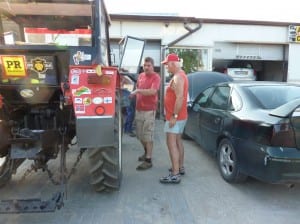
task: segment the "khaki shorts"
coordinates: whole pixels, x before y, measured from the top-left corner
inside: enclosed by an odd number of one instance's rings
[[[147,142],[152,142],[154,138],[154,134],[155,120],[156,111],[136,111],[135,113],[136,133],[137,137],[140,141]]]

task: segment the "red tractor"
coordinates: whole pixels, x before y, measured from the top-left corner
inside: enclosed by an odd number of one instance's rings
[[[76,143],[80,150],[78,161],[85,150],[89,158],[90,164],[91,185],[98,191],[118,189],[120,185],[122,172],[122,126],[120,78],[124,75],[136,75],[139,68],[144,47],[144,41],[139,39],[130,37],[124,38],[118,68],[112,66],[108,30],[110,20],[102,0],[61,0],[57,1],[49,0],[22,1],[15,0],[0,3],[0,33],[4,34],[0,40],[0,187],[4,186],[18,170],[19,166],[26,160],[31,160],[32,164],[28,172],[40,170],[46,171],[53,183],[61,185],[63,189],[52,196],[51,200],[43,201],[39,199],[17,200],[2,200],[0,204],[0,213],[33,212],[53,211],[62,206],[65,193],[64,188],[71,174],[66,172],[66,152],[73,149],[69,146]],[[55,175],[59,177],[56,183],[53,177],[54,173],[49,169],[47,162],[60,157],[60,173]]]

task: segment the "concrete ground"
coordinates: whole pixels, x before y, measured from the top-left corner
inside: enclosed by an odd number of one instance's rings
[[[0,214],[0,224],[17,224],[21,223],[36,224],[101,224],[142,224],[158,223],[165,224],[189,224],[193,223],[206,224],[263,224],[267,223],[278,224],[299,224],[300,192],[299,186],[290,189],[284,185],[273,185],[260,182],[250,178],[246,183],[233,185],[226,183],[219,174],[215,159],[208,154],[192,141],[184,141],[186,158],[185,159],[186,174],[179,185],[164,185],[158,182],[160,177],[167,174],[170,164],[163,131],[163,121],[157,121],[155,136],[155,146],[153,158],[153,167],[145,171],[136,171],[137,159],[143,152],[140,143],[134,138],[124,135],[123,158],[123,178],[120,190],[112,193],[95,193],[89,184],[87,155],[83,156],[76,173],[69,182],[67,199],[63,208],[53,213],[13,214]],[[29,175],[24,181],[19,180],[25,171],[25,164],[18,173],[7,186],[0,190],[0,199],[41,197],[45,199],[51,196],[58,188],[52,185],[45,173],[40,172]],[[79,150],[75,149],[68,153],[68,168],[71,166]],[[56,170],[59,159],[50,163],[51,169]]]

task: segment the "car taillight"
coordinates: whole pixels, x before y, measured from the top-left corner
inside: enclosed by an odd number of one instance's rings
[[[225,69],[224,69],[223,73],[226,74],[228,74],[228,72],[227,68]]]
[[[280,123],[273,125],[273,131],[271,140],[271,144],[274,146],[289,147],[296,147],[295,137],[294,136],[294,132],[289,120],[290,119],[285,119],[280,122]]]

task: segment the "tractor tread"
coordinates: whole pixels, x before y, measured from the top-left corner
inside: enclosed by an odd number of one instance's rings
[[[109,170],[104,169],[103,172],[103,174],[110,178],[114,180],[117,180],[119,178],[117,176],[108,171]]]
[[[103,182],[104,178],[105,179],[103,175],[100,175],[102,176],[98,176],[97,178],[91,178],[92,180],[90,182],[91,185],[96,185],[102,182]]]
[[[104,162],[101,160],[100,160],[94,165],[93,165],[89,171],[90,174],[92,174],[96,172],[100,169],[101,169],[102,165],[103,167]]]

